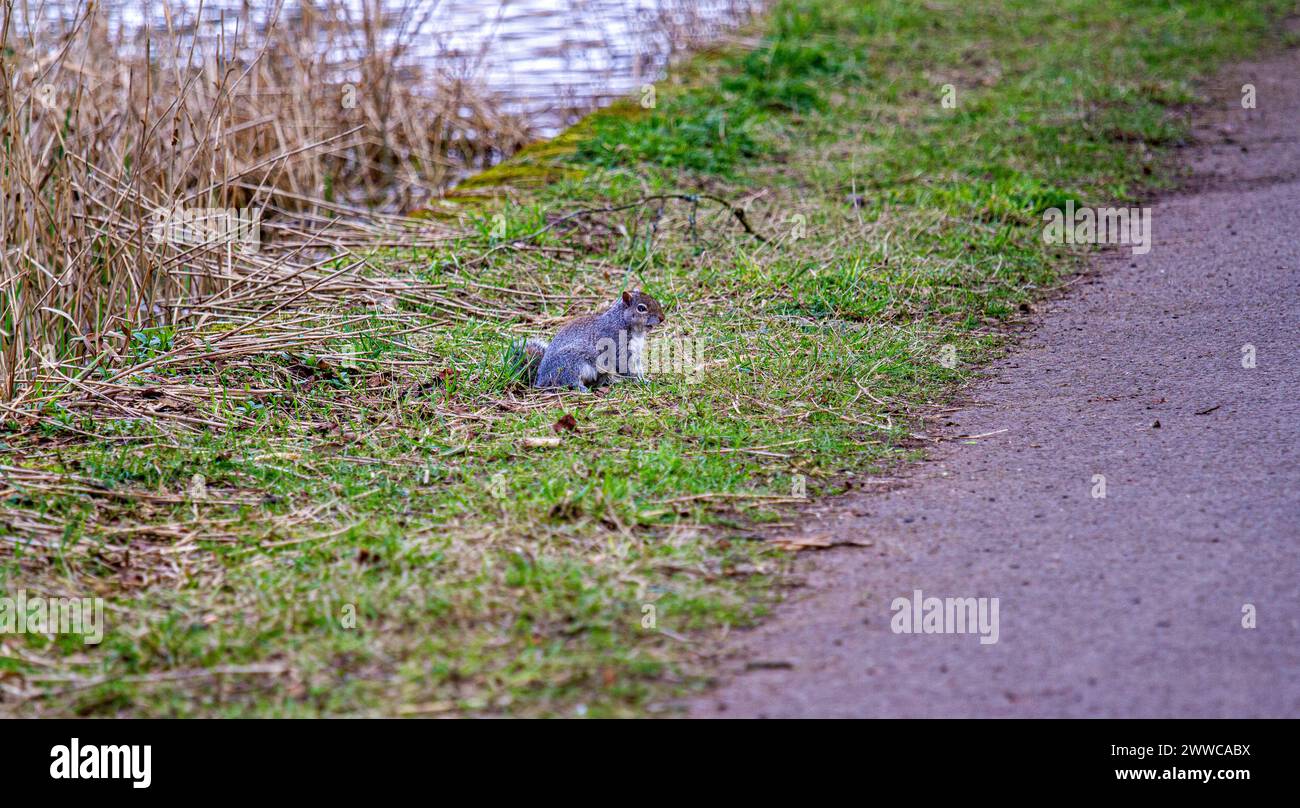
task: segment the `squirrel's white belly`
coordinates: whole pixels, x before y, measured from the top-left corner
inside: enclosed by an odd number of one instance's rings
[[[640,377],[644,375],[645,333],[634,334],[630,336],[628,343],[628,359],[627,368],[630,375]]]

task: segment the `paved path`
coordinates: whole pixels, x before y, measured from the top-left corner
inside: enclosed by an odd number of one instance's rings
[[[969,391],[968,405],[936,429],[947,436],[1003,432],[968,443],[947,440],[907,472],[907,484],[884,494],[855,493],[810,507],[804,530],[875,544],[805,553],[799,564],[805,582],[762,628],[741,634],[718,689],[691,706],[699,716],[1300,716],[1300,57],[1294,53],[1226,71],[1185,160],[1193,172],[1183,192],[1161,199],[1153,209],[1154,246],[1147,255],[1110,252],[1062,299],[1045,307],[1028,338]],[[891,602],[918,589],[926,596],[999,598],[998,642],[982,645],[976,635],[894,633]],[[1247,81],[1257,86],[1258,109],[1242,110],[1240,88]],[[1243,605],[1254,604],[1257,628],[1243,628]],[[1255,368],[1241,365],[1246,344],[1255,347]],[[1098,474],[1105,476],[1106,497],[1093,497]]]

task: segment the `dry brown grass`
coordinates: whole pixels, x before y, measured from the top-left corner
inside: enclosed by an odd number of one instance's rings
[[[33,23],[25,4],[4,0],[0,32],[0,186],[5,198],[0,214],[0,402],[39,394],[41,378],[59,384],[86,378],[94,365],[118,365],[134,331],[155,326],[197,326],[213,319],[248,324],[289,308],[330,300],[437,299],[436,292],[409,278],[365,278],[352,246],[426,245],[450,232],[447,227],[378,211],[406,211],[452,178],[513,150],[531,136],[522,122],[499,113],[492,99],[450,76],[422,75],[403,58],[410,43],[381,33],[418,27],[369,2],[351,11],[335,0],[297,8],[293,15],[272,13],[264,30],[246,16],[224,26],[232,34],[194,38],[191,25],[164,10],[167,27],[129,37],[96,4],[80,8],[62,24]],[[254,212],[261,220],[261,250],[250,252],[220,235],[189,224],[184,239],[160,238],[159,221],[216,209]]]

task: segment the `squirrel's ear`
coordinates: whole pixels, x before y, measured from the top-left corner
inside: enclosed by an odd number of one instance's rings
[[[622,300],[625,305],[631,305],[632,301],[632,295],[630,291],[625,290],[622,294]]]

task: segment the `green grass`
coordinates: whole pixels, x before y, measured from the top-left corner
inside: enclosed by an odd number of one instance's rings
[[[177,369],[135,383],[213,377],[229,388],[193,412],[228,426],[170,440],[145,421],[88,421],[70,411],[45,423],[43,435],[5,438],[29,467],[73,472],[131,497],[9,486],[5,503],[63,526],[49,547],[24,547],[17,527],[0,562],[1,587],[108,597],[110,630],[103,645],[88,649],[67,638],[5,637],[0,682],[17,682],[0,709],[21,714],[141,715],[508,714],[619,715],[661,711],[703,684],[723,630],[752,622],[773,604],[786,557],[759,540],[765,525],[791,520],[784,501],[798,478],[817,497],[909,456],[909,427],[1001,346],[1000,326],[1051,287],[1079,258],[1041,242],[1042,211],[1056,205],[1134,202],[1171,181],[1167,148],[1187,137],[1184,113],[1200,77],[1267,42],[1285,3],[931,2],[788,0],[773,7],[756,49],[703,54],[662,87],[653,111],[622,104],[474,184],[479,190],[499,181],[526,189],[465,210],[475,235],[438,249],[379,252],[376,267],[401,267],[507,316],[444,316],[439,327],[389,340],[365,336],[231,365]],[[660,373],[646,385],[620,384],[603,396],[543,395],[512,387],[504,350],[513,335],[550,329],[560,315],[595,309],[630,284],[644,285],[669,311],[664,335],[694,338],[708,350],[702,377]],[[668,202],[575,219],[575,227],[550,229],[526,249],[507,248],[560,213],[682,191],[742,201],[767,243],[747,237],[718,205]],[[139,334],[137,359],[168,350],[172,333]],[[414,325],[444,312],[402,304],[402,318]],[[351,342],[359,368],[321,360]],[[229,505],[190,496],[198,474],[209,498],[244,501]],[[956,107],[941,105],[945,84],[955,89]],[[108,437],[134,442],[68,436],[71,428]],[[560,446],[530,445],[527,439],[559,437]],[[571,414],[577,431],[552,426]],[[424,366],[382,365],[417,358]]]

